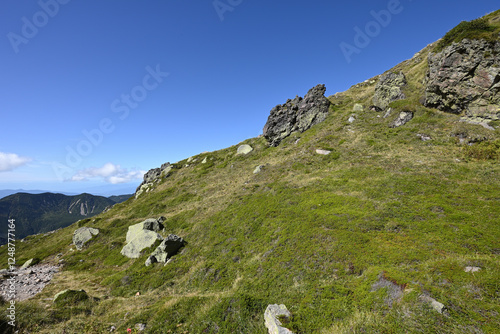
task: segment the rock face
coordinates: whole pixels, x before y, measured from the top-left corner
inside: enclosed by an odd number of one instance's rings
[[[304,132],[312,126],[325,120],[329,110],[330,102],[324,95],[326,88],[321,84],[309,90],[304,98],[298,97],[292,100],[288,99],[285,104],[276,106],[270,111],[270,115],[264,127],[263,132],[264,136],[271,146],[278,146],[283,139],[287,137],[293,132],[297,131]]]
[[[152,230],[145,229],[145,226],[151,228],[147,220],[140,223],[130,226],[129,227],[126,237],[127,244],[121,249],[121,254],[129,258],[139,258],[143,250],[152,246],[159,240],[164,239],[158,233]]]
[[[459,43],[454,43],[438,53],[430,53],[428,59],[429,68],[426,79],[425,106],[439,109],[443,111],[458,114],[464,114],[468,117],[483,120],[497,120],[500,116],[500,56],[500,41],[492,42],[484,40],[471,40],[465,39]]]
[[[273,304],[268,306],[264,315],[265,320],[265,324],[268,329],[268,334],[294,334],[291,331],[283,327],[278,317],[290,318],[291,316],[290,312],[287,310],[286,306],[282,304],[281,305]]]
[[[406,86],[407,83],[405,75],[401,72],[397,74],[391,72],[381,76],[378,82],[375,87],[375,93],[373,99],[373,104],[376,110],[378,108],[384,110],[388,107],[391,102],[402,99],[406,98],[406,97],[402,90],[402,87]]]
[[[73,238],[73,242],[76,247],[78,250],[82,250],[84,245],[96,235],[99,233],[99,230],[94,228],[86,227],[82,227],[74,231]]]
[[[145,174],[143,178],[143,182],[139,185],[137,189],[136,188],[135,198],[138,198],[142,194],[149,191],[155,184],[157,182],[163,178],[168,177],[170,172],[174,168],[171,164],[167,162],[160,167],[162,168],[155,168],[150,170]]]
[[[146,261],[146,266],[150,265],[157,262],[164,263],[171,257],[176,254],[179,249],[184,245],[184,240],[180,237],[176,235],[171,234],[166,237],[150,256],[148,258]]]

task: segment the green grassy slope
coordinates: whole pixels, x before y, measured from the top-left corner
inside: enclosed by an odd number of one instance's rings
[[[177,162],[171,175],[151,192],[114,206],[109,212],[79,222],[54,234],[33,237],[17,245],[18,263],[35,256],[48,263],[58,261],[54,255],[62,253],[66,264],[63,270],[43,292],[31,301],[18,303],[17,317],[23,333],[105,333],[113,324],[121,334],[137,323],[146,323],[146,333],[266,333],[263,315],[267,304],[285,304],[294,316],[288,327],[297,333],[496,333],[500,327],[500,264],[498,257],[500,250],[500,166],[500,130],[491,131],[477,125],[460,123],[458,116],[423,107],[418,102],[422,94],[429,46],[416,57],[396,66],[392,71],[403,71],[407,77],[406,100],[393,103],[394,110],[414,110],[415,118],[401,128],[388,128],[396,113],[387,118],[373,111],[356,112],[356,122],[347,122],[355,103],[370,106],[376,80],[354,86],[346,92],[329,97],[333,104],[327,120],[304,133],[287,138],[277,147],[268,147],[263,137],[244,141],[255,149],[246,156],[236,156],[237,145],[216,152],[200,154],[195,163]],[[127,259],[120,254],[128,227],[145,219],[166,216],[166,232],[182,236],[188,243],[167,265],[143,266],[148,254],[136,260]],[[90,300],[76,305],[54,306],[48,299],[64,288],[82,288],[100,300]],[[101,231],[84,251],[76,252],[71,244],[71,234],[80,226],[98,227]],[[447,306],[447,314],[439,314],[419,297],[424,293]],[[460,144],[458,134],[485,142],[471,146]],[[327,156],[316,155],[315,149],[328,149],[334,152]],[[475,273],[464,272],[466,265],[483,268]],[[416,134],[427,134],[433,140],[423,142]],[[0,258],[7,259],[7,248],[0,247]],[[265,166],[260,174],[252,174],[257,165]],[[207,156],[208,164],[200,163]]]

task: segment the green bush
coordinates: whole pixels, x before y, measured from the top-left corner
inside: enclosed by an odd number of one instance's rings
[[[439,42],[436,48],[436,51],[440,51],[454,42],[459,42],[466,38],[469,39],[479,39],[483,38],[487,39],[491,39],[492,35],[491,33],[495,31],[495,27],[491,26],[486,18],[481,18],[476,20],[468,21],[463,21],[455,27],[448,32]]]

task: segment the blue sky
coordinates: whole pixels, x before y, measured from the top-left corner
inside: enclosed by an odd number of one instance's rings
[[[0,91],[0,189],[45,189],[55,191],[118,193],[134,189],[141,181],[143,172],[167,162],[175,162],[204,151],[212,151],[233,145],[260,134],[272,107],[298,95],[302,96],[317,83],[325,83],[329,96],[387,70],[442,36],[462,20],[470,20],[500,8],[497,1],[362,0],[348,2],[321,1],[205,0],[201,1],[157,0],[45,0],[35,1],[3,0],[0,4]],[[355,38],[360,30],[367,36]]]

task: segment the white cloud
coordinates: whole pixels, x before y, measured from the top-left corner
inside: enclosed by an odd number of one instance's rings
[[[33,159],[26,157],[22,157],[16,154],[12,153],[6,153],[0,152],[0,172],[11,171],[31,161]]]
[[[136,180],[141,180],[146,171],[130,171],[119,166],[111,163],[106,163],[105,165],[99,168],[89,168],[81,170],[71,177],[70,181],[86,181],[90,179],[97,178],[101,178],[105,181],[112,184],[127,183]]]

